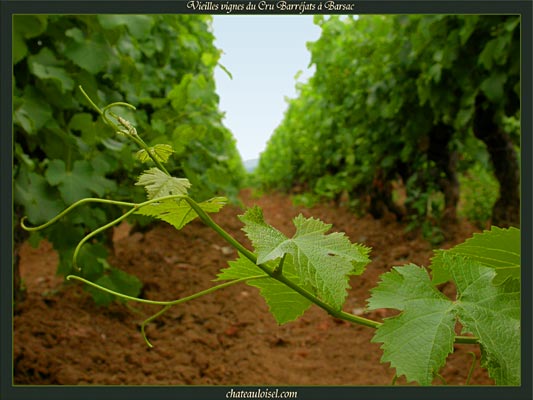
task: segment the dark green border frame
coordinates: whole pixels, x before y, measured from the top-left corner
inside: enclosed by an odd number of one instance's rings
[[[10,400],[52,399],[57,400],[129,399],[133,400],[148,399],[160,400],[167,399],[225,399],[227,391],[232,387],[236,390],[257,390],[257,386],[94,386],[75,387],[67,386],[13,386],[12,355],[13,344],[12,329],[12,249],[12,145],[12,105],[11,22],[13,14],[67,14],[122,13],[139,14],[162,13],[192,13],[186,6],[187,0],[139,1],[12,1],[0,0],[0,24],[1,28],[0,45],[0,139],[0,192],[1,196],[0,211],[0,357],[0,398]],[[345,3],[354,4],[354,14],[519,14],[522,18],[522,67],[521,84],[522,90],[521,107],[522,129],[521,160],[522,305],[522,387],[452,387],[312,386],[276,386],[280,390],[297,390],[299,399],[309,400],[320,399],[411,399],[449,399],[520,400],[533,399],[532,380],[532,281],[532,230],[533,214],[532,187],[533,183],[532,168],[533,163],[532,146],[533,130],[532,105],[532,43],[533,1],[479,0],[432,1],[373,0],[357,1],[337,0],[336,4]],[[253,14],[300,14],[279,12],[258,12]],[[233,3],[249,3],[242,0],[229,1]],[[236,14],[246,15],[252,13],[245,11]],[[222,0],[211,0],[215,2],[226,3]],[[352,367],[357,374],[357,364]],[[218,14],[209,11],[205,14]]]

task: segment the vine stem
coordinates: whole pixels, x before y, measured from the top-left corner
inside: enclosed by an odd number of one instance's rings
[[[274,269],[272,272],[273,276],[281,276],[282,274],[284,262],[286,258],[287,253],[284,253],[279,263]]]
[[[144,149],[152,160],[158,167],[161,170],[169,176],[171,176],[167,169],[165,167],[158,158],[153,155],[152,152],[146,143],[139,137],[132,137],[132,140],[136,142],[142,149]]]
[[[257,264],[257,259],[256,255],[244,247],[240,242],[236,241],[233,237],[217,224],[212,219],[193,199],[187,196],[183,196],[184,198],[194,210],[203,222],[215,231],[242,254],[272,278],[278,280],[329,313],[333,317],[370,327],[376,328],[382,325],[380,322],[357,316],[334,308],[303,288],[291,281],[283,275],[263,264]]]
[[[268,277],[264,275],[260,275],[242,278],[223,283],[185,297],[179,299],[168,301],[160,301],[144,299],[126,295],[107,288],[76,275],[69,275],[65,278],[68,280],[77,280],[95,288],[126,300],[153,305],[160,305],[164,306],[161,310],[151,316],[142,322],[141,327],[141,333],[145,341],[151,349],[153,346],[147,337],[145,330],[146,325],[162,315],[173,306],[190,301],[236,284],[252,280],[263,279]]]
[[[86,99],[97,112],[101,115],[103,115],[103,111],[95,104],[85,91],[81,85],[78,86],[78,87],[81,92]]]
[[[79,88],[82,93],[87,100],[91,105],[102,117],[105,123],[111,127],[117,132],[124,134],[125,132],[120,129],[116,124],[109,119],[107,113],[110,112],[114,118],[116,118],[120,121],[116,115],[110,111],[111,108],[119,106],[123,106],[135,110],[135,106],[128,103],[122,102],[116,102],[108,105],[101,110],[92,100],[84,90],[80,84]],[[170,176],[169,172],[167,170],[161,162],[153,155],[148,146],[136,133],[132,134],[128,133],[127,136],[132,140],[140,147],[145,150],[154,163],[163,171]],[[126,129],[130,129],[129,128],[125,126]]]
[[[283,283],[327,312],[334,317],[339,319],[373,328],[379,328],[383,323],[362,317],[334,308],[303,288],[299,286],[287,278],[282,274],[277,273],[276,268],[272,269],[265,265],[261,264],[257,264],[257,258],[255,254],[247,249],[216,223],[213,220],[193,199],[187,196],[182,196],[195,211],[203,222],[218,233],[221,237],[272,278],[277,280]],[[469,336],[455,336],[455,343],[472,344],[478,344],[478,338]]]
[[[115,225],[125,219],[130,215],[135,212],[137,208],[133,207],[122,215],[114,220],[105,225],[102,226],[86,235],[77,245],[74,251],[73,258],[73,265],[77,270],[81,271],[77,264],[77,257],[79,252],[81,248],[89,239]]]
[[[465,385],[469,385],[475,368],[477,359],[476,354],[472,352],[468,352],[472,357],[473,358],[472,362],[466,381]]]
[[[77,270],[81,270],[77,264],[77,257],[82,247],[89,239],[119,223],[140,208],[149,204],[171,198],[177,198],[182,196],[176,196],[167,196],[155,199],[152,199],[142,203],[135,203],[112,200],[93,198],[87,198],[77,201],[50,220],[44,224],[34,227],[27,226],[25,222],[27,218],[25,216],[22,218],[20,223],[22,228],[27,231],[36,231],[44,229],[56,222],[61,218],[73,210],[77,207],[86,203],[101,203],[114,205],[131,207],[131,209],[126,212],[121,216],[91,232],[82,239],[80,241],[75,248],[73,256],[73,265]]]
[[[285,277],[282,273],[283,258],[278,267],[272,270],[266,265],[257,264],[257,258],[255,254],[247,249],[217,224],[211,218],[193,199],[188,196],[175,196],[185,199],[203,222],[216,232],[233,247],[255,264],[272,278],[280,281],[312,302],[325,310],[334,317],[374,328],[380,327],[381,323],[338,310],[332,307]],[[156,164],[166,175],[170,176],[169,173],[162,164],[152,153],[144,141],[137,134],[130,134],[127,136],[148,153],[148,154]],[[102,110],[97,106],[93,102],[80,86],[80,90],[91,104],[102,116],[105,122],[112,126],[118,131],[121,131],[107,117],[106,113],[112,106],[125,105],[134,109],[134,107],[126,103],[113,103]],[[101,231],[117,223],[117,219],[101,228]]]
[[[22,217],[21,222],[21,227],[27,231],[36,231],[44,229],[56,222],[77,207],[86,203],[101,203],[119,206],[131,207],[135,211],[145,206],[153,203],[171,199],[179,199],[185,197],[182,195],[170,195],[157,198],[151,199],[141,203],[136,203],[113,200],[94,198],[84,198],[74,203],[46,223],[33,227],[26,225],[27,216]],[[108,227],[109,223],[104,226]],[[114,220],[115,224],[118,220]]]
[[[24,223],[27,219],[27,216],[22,217],[21,222],[21,226],[24,230],[29,231],[36,231],[44,229],[56,222],[71,211],[77,207],[86,203],[92,203],[90,202],[109,204],[121,206],[133,206],[136,204],[129,202],[125,202],[113,200],[94,198],[84,198],[74,203],[50,220],[43,224],[33,227],[28,226]]]
[[[75,275],[69,275],[65,278],[68,280],[76,280],[118,297],[128,300],[151,305],[170,306],[177,305],[198,298],[216,291],[245,281],[269,278],[264,275],[260,275],[237,279],[214,286],[186,297],[168,301],[163,301],[144,299],[135,297],[120,293],[90,281],[82,277]]]

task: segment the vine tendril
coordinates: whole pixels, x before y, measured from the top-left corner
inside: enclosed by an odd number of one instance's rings
[[[145,328],[148,323],[161,316],[173,306],[184,303],[188,301],[193,300],[221,289],[243,282],[260,279],[268,278],[268,276],[263,275],[241,278],[220,284],[185,297],[179,299],[168,301],[162,301],[143,299],[123,294],[95,283],[76,275],[70,275],[65,278],[68,280],[77,280],[95,288],[123,299],[151,305],[161,305],[165,307],[142,322],[141,327],[141,333],[145,341],[149,347],[153,347],[146,335]]]

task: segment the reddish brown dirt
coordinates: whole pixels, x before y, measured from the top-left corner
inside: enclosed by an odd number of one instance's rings
[[[15,310],[14,331],[14,384],[65,385],[89,384],[113,385],[390,385],[395,372],[380,361],[381,351],[378,344],[369,343],[374,330],[335,319],[314,306],[295,322],[278,327],[256,288],[239,284],[173,308],[148,326],[147,333],[154,346],[148,349],[139,331],[140,323],[160,308],[134,303],[128,305],[114,304],[107,308],[96,306],[80,284],[65,284],[55,273],[57,256],[45,241],[36,250],[24,244],[20,268],[27,288],[27,299]],[[147,232],[130,234],[125,226],[115,232],[115,255],[109,260],[111,264],[137,276],[144,282],[142,296],[149,299],[168,300],[183,297],[213,285],[211,279],[237,255],[219,236],[197,220],[178,233],[169,225],[159,224]],[[255,198],[245,191],[242,199],[246,206],[261,205],[266,220],[285,233],[292,233],[291,219],[300,213],[317,217],[333,225],[333,230],[345,231],[352,240],[372,247],[372,262],[363,275],[352,279],[350,292],[344,310],[361,314],[371,288],[375,286],[379,276],[393,266],[411,262],[427,266],[432,253],[431,245],[417,236],[405,234],[403,226],[392,220],[375,220],[369,217],[358,218],[342,207],[323,205],[308,209],[293,206],[288,196],[276,194]],[[463,386],[471,363],[470,350],[478,354],[478,362],[471,383],[478,385],[494,384],[479,366],[479,353],[476,346],[457,345],[442,373],[448,384]],[[240,208],[228,206],[212,218],[237,238],[247,243],[237,216],[243,212]],[[443,247],[453,245],[472,235],[474,228],[466,223],[460,223]],[[379,320],[391,313],[386,310],[377,310],[364,316]]]

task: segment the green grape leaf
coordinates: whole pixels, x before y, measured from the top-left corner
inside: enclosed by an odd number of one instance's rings
[[[137,277],[116,268],[110,267],[103,259],[108,271],[107,273],[94,280],[95,283],[113,291],[134,297],[138,296],[142,287],[142,282]],[[126,300],[88,285],[86,285],[85,290],[91,294],[96,304],[105,306],[109,306],[114,300],[121,302],[126,302]]]
[[[136,184],[134,185],[144,186],[149,199],[153,199],[171,195],[183,195],[187,194],[187,190],[191,186],[189,180],[185,178],[177,178],[169,176],[159,169],[155,167],[153,167],[141,174]]]
[[[296,234],[290,239],[264,221],[262,210],[256,207],[249,210],[239,218],[246,224],[243,229],[252,242],[257,253],[258,258],[257,262],[261,264],[281,257],[285,254],[291,254],[294,261],[296,273],[300,278],[303,284],[312,286],[320,298],[337,309],[341,308],[347,294],[349,275],[362,273],[364,268],[370,261],[368,257],[369,249],[363,246],[351,243],[343,233],[336,232],[326,235],[325,234],[332,226],[314,218],[305,219],[301,214],[292,220],[296,228]]]
[[[463,326],[463,333],[470,333],[478,337],[482,350],[482,364],[488,371],[490,376],[499,385],[520,385],[520,359],[521,355],[520,334],[520,282],[516,280],[509,280],[498,286],[491,284],[496,273],[494,269],[482,265],[475,260],[449,254],[445,256],[451,258],[448,262],[452,266],[451,272],[459,294],[456,303],[458,315]]]
[[[21,60],[27,55],[27,50],[28,50],[25,39],[30,39],[38,36],[46,30],[47,26],[48,16],[44,15],[13,15],[13,45],[12,49],[13,59],[13,66]]]
[[[87,113],[78,113],[73,115],[68,124],[68,129],[72,131],[77,131],[81,133],[81,138],[87,145],[91,146],[95,146],[101,142],[107,137],[105,136],[107,132],[105,129],[102,129],[101,122],[97,121],[93,121],[92,115]]]
[[[228,261],[229,267],[223,269],[217,274],[217,278],[213,281],[230,280],[241,279],[249,277],[258,276],[263,276],[268,277],[268,274],[262,270],[255,264],[239,253],[239,257],[236,261]]]
[[[503,35],[496,38],[486,42],[485,46],[478,58],[478,63],[484,66],[487,70],[491,71],[494,61],[497,65],[502,58],[502,56],[505,56],[505,52],[509,45],[510,36],[506,35]],[[511,26],[516,23],[516,20],[511,20],[506,23],[511,23],[510,27]]]
[[[105,246],[101,243],[87,243],[81,247],[77,255],[76,263],[80,269],[83,276],[84,277],[89,280],[94,280],[101,276],[104,272],[107,266],[106,260],[109,254],[109,253]],[[70,263],[72,263],[72,259],[70,259]]]
[[[33,87],[29,86],[24,89],[24,94],[21,105],[14,110],[13,122],[23,128],[27,133],[32,134],[36,133],[40,129],[52,118],[52,108],[40,95]]]
[[[308,308],[312,305],[312,302],[282,283],[271,278],[269,279],[252,280],[247,283],[259,289],[260,293],[267,303],[270,311],[279,325],[296,320],[303,315]]]
[[[192,209],[187,201],[183,199],[167,199],[156,203],[151,203],[140,208],[134,213],[138,214],[153,217],[164,221],[170,224],[179,230],[196,218],[199,215]],[[217,212],[227,203],[227,199],[223,197],[216,197],[209,200],[199,203],[200,208],[206,212],[212,213]]]
[[[507,75],[503,73],[493,73],[481,83],[480,88],[484,92],[488,99],[494,102],[498,102],[504,95],[504,84],[507,79]]]
[[[435,374],[444,365],[446,358],[453,350],[455,317],[452,302],[439,292],[433,286],[426,271],[422,268],[412,264],[404,267],[394,267],[392,271],[382,275],[380,284],[372,290],[372,295],[368,302],[368,309],[391,308],[405,311],[399,315],[385,320],[383,324],[377,330],[371,342],[381,342],[383,351],[382,362],[391,362],[391,367],[396,368],[398,376],[405,375],[409,381],[416,381],[423,385],[430,385]]]
[[[83,198],[88,197],[93,193],[99,196],[103,196],[106,191],[113,190],[116,186],[115,182],[105,178],[96,174],[93,168],[89,162],[85,160],[78,160],[74,162],[72,170],[68,172],[64,161],[59,159],[53,159],[48,165],[45,175],[48,182],[53,186],[57,186],[61,194],[64,201],[68,204],[73,203]]]
[[[49,80],[57,82],[60,88],[62,93],[66,93],[74,88],[74,81],[62,66],[62,62],[59,61],[51,50],[45,47],[38,54],[28,57],[28,64],[31,73],[42,80]]]
[[[423,385],[430,385],[433,379],[445,362],[446,358],[453,350],[456,319],[463,325],[463,333],[470,333],[478,337],[483,353],[483,364],[498,385],[517,385],[520,381],[520,302],[519,283],[513,279],[499,286],[490,284],[495,274],[495,269],[483,265],[476,260],[453,254],[444,254],[458,292],[456,301],[450,300],[437,290],[424,269],[415,265],[394,267],[392,271],[382,275],[380,283],[372,291],[372,295],[368,302],[368,309],[390,308],[402,311],[399,315],[384,320],[383,324],[378,328],[372,341],[382,343],[383,354],[382,362],[390,362],[392,367],[396,368],[397,375],[405,375],[408,381],[415,381]]]
[[[48,15],[13,15],[13,30],[18,33],[23,37],[27,39],[33,38],[38,36],[46,30],[48,21]]]
[[[432,269],[433,283],[438,284],[443,283],[451,279],[450,266],[445,261],[444,254],[450,253],[464,256],[477,261],[481,264],[495,269],[496,273],[493,284],[501,284],[508,279],[520,279],[520,230],[513,227],[504,229],[493,226],[490,231],[485,230],[483,233],[476,233],[464,242],[448,250],[436,250],[435,255],[432,259],[430,268]]]
[[[289,249],[286,236],[282,233],[264,221],[263,212],[258,206],[250,209],[243,215],[238,218],[245,223],[245,227],[243,229],[251,240],[254,247],[257,253],[258,258],[257,262],[260,264],[270,260],[281,258]],[[285,243],[285,248],[282,247]]]
[[[24,205],[24,213],[28,216],[28,219],[31,224],[41,224],[51,219],[61,212],[64,207],[64,203],[58,198],[57,191],[51,187],[41,175],[28,171],[26,167],[22,167],[14,183],[14,199],[15,203]]]
[[[167,162],[169,158],[174,152],[172,146],[165,144],[158,144],[148,149],[150,153],[159,161],[163,163]],[[144,163],[151,160],[149,153],[145,149],[141,149],[136,153],[136,157],[142,162]]]
[[[23,59],[25,58],[28,52],[28,49],[24,40],[21,34],[14,29],[12,37],[12,64],[15,65]]]
[[[104,29],[112,29],[121,26],[126,26],[132,35],[138,39],[146,38],[149,34],[154,23],[154,19],[149,16],[143,15],[98,15],[97,17],[100,24]]]
[[[90,73],[95,74],[103,70],[108,63],[111,57],[111,50],[100,35],[95,35],[92,40],[82,40],[78,37],[72,37],[75,39],[69,43],[65,49],[64,55],[76,65]]]
[[[298,319],[313,303],[304,297],[284,284],[270,277],[253,263],[241,254],[237,260],[228,262],[229,268],[223,269],[217,276],[217,280],[227,280],[240,279],[248,277],[265,275],[265,278],[246,281],[251,286],[257,287],[268,305],[271,313],[279,325]],[[298,278],[294,273],[294,266],[290,257],[287,257],[284,264],[283,274],[292,281],[298,282]]]
[[[85,36],[82,30],[78,28],[72,28],[65,31],[65,36],[74,39],[75,42],[79,43],[83,43]]]

